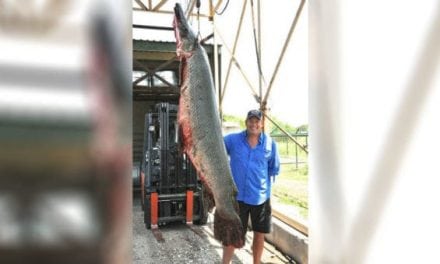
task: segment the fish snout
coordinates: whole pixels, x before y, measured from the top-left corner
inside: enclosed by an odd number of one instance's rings
[[[175,7],[174,8],[174,19],[173,23],[175,28],[178,29],[181,34],[184,33],[186,33],[188,31],[186,23],[186,19],[182,9],[179,3],[176,3]]]
[[[191,29],[186,19],[182,9],[179,3],[176,3],[174,10],[174,14],[175,14],[173,22],[173,26],[175,34],[176,40],[177,49],[176,49],[178,58],[183,56],[187,57],[191,56],[192,52],[197,45],[197,39]]]
[[[183,14],[183,11],[179,3],[176,3],[174,9],[175,16],[179,19],[181,19],[181,15]]]

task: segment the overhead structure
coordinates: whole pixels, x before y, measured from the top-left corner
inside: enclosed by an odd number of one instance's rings
[[[162,0],[133,0],[133,11],[141,11],[161,13],[168,14],[174,14],[173,7],[176,1]],[[191,14],[195,16],[198,14],[194,13],[196,5],[199,9],[199,16],[204,17],[213,18],[215,13],[221,6],[223,1],[219,0],[215,1],[211,0],[208,1],[209,5],[207,6],[201,5],[201,0],[189,0],[187,5],[188,9],[186,11],[187,18]]]
[[[245,81],[250,90],[251,94],[259,105],[261,110],[264,114],[264,121],[267,119],[276,126],[280,127],[268,114],[267,103],[279,70],[284,58],[286,50],[290,42],[306,1],[307,0],[293,0],[299,3],[280,53],[274,70],[269,80],[268,84],[263,75],[261,64],[261,23],[260,0],[256,0],[256,9],[254,6],[254,0],[243,0],[242,9],[232,48],[228,46],[221,32],[221,29],[216,26],[216,15],[221,14],[228,5],[230,0],[224,1],[220,0],[216,1],[211,0],[207,1],[193,0],[188,0],[186,13],[187,17],[195,16],[199,19],[198,24],[203,18],[208,20],[212,26],[212,33],[208,35],[205,39],[213,38],[214,58],[214,84],[218,97],[219,112],[222,119],[223,111],[222,107],[224,98],[229,82],[229,78],[233,65]],[[248,4],[250,5],[253,34],[258,70],[258,80],[253,80],[245,73],[244,68],[237,58],[236,54],[236,50],[246,9]],[[176,1],[160,0],[156,1],[150,0],[133,0],[133,11],[139,11],[169,14],[173,14],[173,8]],[[220,87],[220,76],[218,66],[218,55],[217,44],[218,40],[230,56],[223,87]],[[286,131],[282,130],[297,145],[308,154],[307,146],[301,144],[295,140],[293,136]],[[133,25],[134,28],[144,27],[142,25]],[[163,27],[163,29],[172,29]]]

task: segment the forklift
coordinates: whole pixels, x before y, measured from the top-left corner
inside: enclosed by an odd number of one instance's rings
[[[133,166],[132,170],[133,190],[134,197],[140,193],[145,225],[148,229],[153,228],[173,222],[180,222],[199,224],[206,224],[208,217],[208,210],[213,207],[214,202],[203,186],[195,168],[188,157],[183,151],[182,134],[177,123],[177,116],[180,93],[180,62],[176,57],[176,42],[141,40],[133,40],[133,109],[132,113],[133,119]],[[214,46],[210,44],[204,44],[212,69],[214,69]],[[221,61],[220,51],[217,62]]]
[[[177,120],[178,105],[167,102],[156,103],[153,111],[145,113],[143,154],[143,158],[140,167],[141,178],[140,180],[144,221],[148,229],[155,228],[166,223],[179,221],[189,224],[195,223],[199,225],[206,224],[208,217],[209,200],[205,198],[205,189],[198,176],[195,168],[187,155],[183,152],[182,139],[182,135]]]

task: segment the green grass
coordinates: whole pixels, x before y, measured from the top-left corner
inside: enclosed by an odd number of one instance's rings
[[[303,165],[297,170],[295,164],[281,164],[281,170],[280,175],[278,175],[276,180],[273,186],[273,195],[277,198],[280,203],[294,206],[301,216],[305,219],[307,219],[308,213],[308,165]]]
[[[299,147],[297,147],[295,143],[291,140],[285,137],[283,138],[276,137],[274,138],[277,143],[278,151],[280,156],[283,157],[295,158],[296,155],[298,155],[298,160],[301,161],[307,161],[307,159],[308,155]],[[297,137],[296,140],[303,146],[307,144],[307,143],[304,137]]]

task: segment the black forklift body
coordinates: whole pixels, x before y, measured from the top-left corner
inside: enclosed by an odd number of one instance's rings
[[[159,225],[175,221],[188,221],[187,216],[187,209],[191,209],[192,215],[192,220],[197,224],[204,224],[207,220],[207,209],[203,197],[203,186],[198,177],[194,167],[187,155],[183,152],[181,135],[177,121],[177,114],[178,106],[167,102],[163,102],[155,105],[154,111],[145,114],[143,158],[141,166],[141,170],[144,176],[143,185],[143,192],[144,218],[147,228],[151,227],[153,221]],[[156,201],[152,198],[152,194],[157,196],[157,218],[156,220],[152,215],[152,206]],[[191,191],[193,196],[192,200],[193,208],[187,208],[188,191]]]

